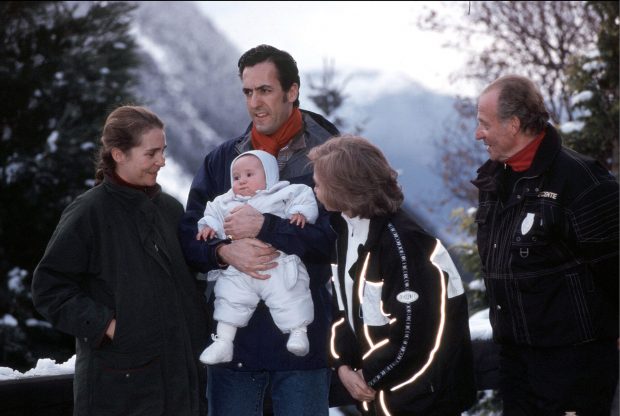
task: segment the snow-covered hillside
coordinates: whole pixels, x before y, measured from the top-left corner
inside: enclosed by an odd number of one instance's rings
[[[208,151],[224,140],[237,136],[245,129],[249,120],[246,112],[237,71],[237,60],[243,51],[237,50],[203,13],[199,13],[193,2],[139,2],[134,30],[141,48],[144,62],[140,71],[140,82],[137,91],[147,105],[160,115],[167,125],[168,151],[168,165],[160,174],[160,181],[166,190],[185,203],[191,179]],[[450,197],[445,191],[439,175],[440,169],[436,139],[442,132],[443,125],[453,113],[452,98],[432,91],[401,74],[373,72],[338,74],[341,78],[348,78],[345,88],[346,100],[338,115],[346,120],[348,127],[359,125],[363,127],[362,134],[379,146],[399,173],[405,194],[407,207],[423,222],[424,226],[450,245],[458,239],[448,231],[453,204],[442,202]],[[319,79],[320,74],[306,72],[300,61],[301,91],[301,107],[319,112],[308,97],[311,92],[309,78]]]

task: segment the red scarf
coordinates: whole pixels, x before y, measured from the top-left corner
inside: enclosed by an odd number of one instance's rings
[[[263,150],[271,154],[276,157],[281,149],[286,146],[291,139],[299,132],[300,132],[303,126],[301,111],[296,106],[287,121],[274,133],[270,135],[266,135],[259,132],[254,125],[252,128],[251,139],[253,148],[257,150]]]
[[[535,155],[545,135],[545,131],[543,131],[531,142],[524,148],[516,154],[509,158],[506,162],[515,172],[522,172],[527,170],[531,165],[533,161]]]

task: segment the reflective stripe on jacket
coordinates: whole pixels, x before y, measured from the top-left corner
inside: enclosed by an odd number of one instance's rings
[[[446,414],[464,411],[474,402],[475,392],[467,303],[461,279],[451,259],[441,242],[424,231],[405,213],[400,210],[391,216],[371,219],[367,242],[358,248],[359,258],[349,271],[345,269],[348,238],[346,224],[339,215],[332,216],[332,223],[339,235],[337,245],[337,276],[333,277],[334,313],[330,343],[330,356],[333,367],[348,365],[355,369],[362,369],[365,381],[378,392],[376,404],[385,414],[407,412],[418,414]],[[351,299],[347,296],[344,279],[354,279]],[[348,316],[348,303],[352,303],[352,316]]]

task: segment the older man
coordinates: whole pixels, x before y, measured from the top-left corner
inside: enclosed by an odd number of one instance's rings
[[[490,317],[495,341],[501,345],[500,370],[500,389],[504,405],[504,415],[608,415],[618,375],[618,186],[613,176],[599,163],[562,146],[560,135],[548,122],[549,117],[540,92],[529,79],[518,76],[506,76],[498,79],[484,89],[479,99],[476,138],[485,143],[490,159],[479,170],[474,184],[479,188],[479,205],[477,213],[478,244],[490,306]]]

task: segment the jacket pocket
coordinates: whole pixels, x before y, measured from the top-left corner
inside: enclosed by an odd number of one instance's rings
[[[511,246],[513,250],[512,255],[513,262],[512,266],[518,271],[527,271],[538,274],[541,270],[549,270],[561,267],[574,258],[566,245],[557,241],[559,233],[558,226],[559,214],[557,209],[553,205],[536,203],[526,205],[518,218],[517,225],[512,236]]]
[[[148,358],[135,361],[126,357],[115,357],[112,361],[109,357],[103,358],[99,356],[94,358],[94,380],[92,388],[92,403],[90,415],[99,416],[106,416],[149,415],[164,414],[164,397],[165,393],[163,382],[160,357]]]
[[[477,210],[474,218],[477,228],[477,243],[479,252],[482,259],[486,259],[489,248],[488,245],[490,231],[489,227],[490,225],[490,221],[489,217],[491,212],[491,205],[487,204],[480,205]]]
[[[526,323],[532,345],[545,347],[550,346],[577,344],[591,340],[594,336],[591,306],[596,303],[592,293],[588,290],[590,277],[584,267],[578,267],[566,272],[555,273],[519,280],[519,292],[521,309],[525,315]]]

